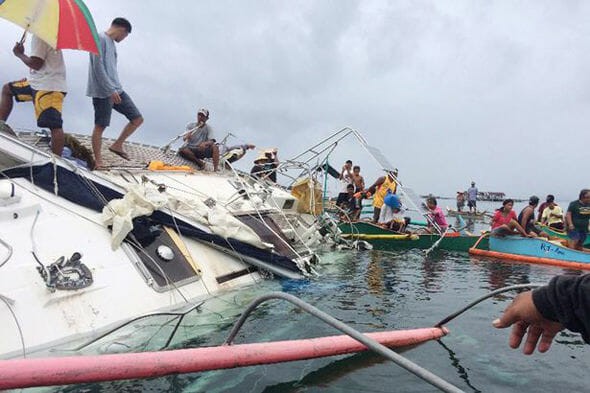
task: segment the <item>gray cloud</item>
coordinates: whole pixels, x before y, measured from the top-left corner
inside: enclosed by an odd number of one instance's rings
[[[202,105],[212,110],[211,124],[221,135],[228,130],[260,146],[279,146],[283,158],[295,154],[318,139],[344,126],[356,127],[374,145],[380,147],[400,169],[402,181],[425,193],[450,194],[476,180],[481,189],[498,190],[521,196],[551,192],[568,199],[576,197],[580,188],[589,186],[581,173],[587,156],[590,58],[585,49],[590,30],[587,20],[590,4],[586,2],[395,1],[198,1],[86,1],[101,32],[116,15],[129,18],[135,30],[118,46],[120,79],[147,119],[132,140],[162,145],[178,133]],[[66,50],[69,88],[64,115],[67,130],[89,134],[94,117],[90,100],[85,95],[87,54]],[[6,81],[26,76],[26,69],[11,53],[12,45],[20,36],[20,29],[0,20],[0,76]],[[332,158],[337,164],[350,157],[362,165],[368,181],[379,175],[372,161],[351,142]],[[34,128],[31,106],[17,104],[10,121],[13,125]],[[115,137],[125,122],[118,116],[106,136]]]

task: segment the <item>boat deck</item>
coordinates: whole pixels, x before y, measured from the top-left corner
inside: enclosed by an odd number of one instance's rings
[[[123,148],[131,160],[126,160],[112,152],[107,148],[116,140],[109,138],[103,138],[102,150],[103,168],[106,170],[113,168],[145,169],[151,161],[162,161],[168,165],[177,166],[188,166],[198,171],[198,167],[193,163],[178,155],[176,150],[171,149],[166,151],[162,148],[150,145],[126,141]],[[38,132],[30,131],[17,131],[19,140],[49,154],[51,152],[49,135]],[[72,136],[85,148],[92,153],[91,136],[89,135],[68,133]]]

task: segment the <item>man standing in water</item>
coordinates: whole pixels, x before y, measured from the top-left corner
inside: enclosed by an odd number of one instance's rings
[[[97,169],[103,165],[101,152],[102,144],[102,135],[104,131],[110,124],[111,115],[113,109],[125,116],[129,121],[122,131],[118,139],[109,147],[110,151],[129,161],[128,155],[123,151],[123,143],[143,122],[143,117],[128,94],[123,89],[118,77],[117,66],[117,53],[115,45],[125,39],[131,31],[131,25],[129,21],[120,17],[114,19],[110,27],[105,33],[99,34],[101,56],[90,54],[87,96],[92,97],[95,115],[95,124],[92,136],[92,143]]]
[[[477,212],[477,208],[476,206],[478,190],[475,186],[475,182],[471,181],[471,186],[467,191],[467,202],[470,214],[471,213],[475,213]]]

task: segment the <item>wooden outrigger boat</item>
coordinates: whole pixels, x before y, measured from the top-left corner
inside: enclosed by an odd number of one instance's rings
[[[384,250],[423,249],[429,249],[442,238],[437,234],[400,234],[383,228],[377,225],[367,222],[360,221],[351,223],[340,223],[338,227],[343,232],[342,237],[355,240],[364,240],[370,243],[375,249]],[[462,235],[457,232],[451,232],[446,234],[440,242],[437,247],[447,251],[451,251],[468,252],[473,247],[480,237],[473,235]],[[483,239],[484,245],[487,239]]]
[[[564,231],[562,231],[555,229],[543,224],[537,223],[538,226],[546,233],[552,237],[555,237],[561,239],[567,239],[567,233]],[[590,237],[588,237],[584,243],[584,247],[589,248],[590,248]]]
[[[460,212],[456,210],[452,209],[447,206],[447,212],[448,216],[455,217],[460,216],[464,218],[472,219],[477,220],[484,220],[489,217],[490,217],[487,211],[480,211],[473,213],[472,213],[468,211],[462,211]]]
[[[518,236],[496,237],[489,237],[488,245],[479,243],[469,250],[470,254],[474,255],[519,261],[528,263],[545,264],[569,268],[590,270],[590,250],[586,251],[579,251],[564,246],[561,241],[550,241],[539,238],[529,238]]]

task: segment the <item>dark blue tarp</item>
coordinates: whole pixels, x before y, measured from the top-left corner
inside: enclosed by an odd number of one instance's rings
[[[175,219],[169,214],[156,210],[150,217],[153,222],[174,228],[178,227],[182,235],[197,239],[204,242],[211,243],[253,258],[296,272],[300,272],[294,261],[287,257],[261,249],[235,239],[230,238],[226,239],[220,236],[206,232],[179,219]],[[105,205],[104,201],[122,198],[123,194],[57,165],[57,173],[58,195],[76,204],[101,212]],[[34,185],[54,194],[54,166],[51,162],[46,164],[29,167],[23,167],[13,168],[2,171],[5,176],[12,178],[24,178],[31,181],[31,171]]]
[[[113,199],[122,198],[122,194],[109,188],[81,176],[62,167],[57,166],[57,175],[58,195],[72,202],[99,212],[101,212],[105,204],[102,198],[108,201]],[[51,162],[46,164],[29,167],[18,167],[5,170],[1,173],[11,178],[24,178],[30,181],[32,172],[33,183],[37,186],[49,192],[54,193],[54,166]],[[98,190],[99,195],[90,188],[89,182]]]

